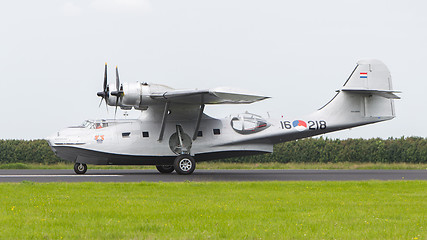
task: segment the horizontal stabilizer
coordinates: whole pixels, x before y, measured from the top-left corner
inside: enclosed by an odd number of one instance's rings
[[[366,95],[375,95],[383,97],[389,99],[399,99],[401,98],[394,93],[401,93],[400,91],[386,90],[365,89],[341,89],[341,91],[349,93],[352,93]]]

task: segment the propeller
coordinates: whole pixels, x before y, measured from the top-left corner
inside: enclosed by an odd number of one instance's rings
[[[115,116],[116,116],[117,110],[119,99],[121,100],[124,95],[123,89],[123,85],[120,84],[118,69],[117,65],[116,67],[116,91],[112,91],[111,94],[111,95],[116,96],[115,112]]]
[[[107,84],[107,63],[105,63],[104,81],[103,84],[103,91],[97,93],[97,96],[101,97],[101,102],[100,100],[99,108],[101,105],[103,100],[105,99],[106,106],[108,112],[108,104],[109,92],[109,88]]]

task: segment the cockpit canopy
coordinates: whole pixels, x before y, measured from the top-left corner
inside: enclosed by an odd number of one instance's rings
[[[245,112],[247,113],[240,114],[234,117],[233,118],[232,116],[231,125],[234,131],[241,134],[250,134],[254,133],[259,132],[268,128],[271,124],[270,124],[264,119],[261,116],[249,113]]]
[[[108,127],[108,123],[107,120],[85,120],[79,127],[91,129],[99,129],[103,128]]]

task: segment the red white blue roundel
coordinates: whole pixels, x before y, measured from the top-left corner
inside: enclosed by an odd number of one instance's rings
[[[306,130],[307,128],[307,123],[304,121],[300,120],[296,120],[292,122],[292,125],[296,130],[301,131]]]

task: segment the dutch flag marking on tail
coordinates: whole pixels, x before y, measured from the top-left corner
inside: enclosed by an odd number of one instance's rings
[[[360,72],[360,78],[367,78],[367,72]]]

